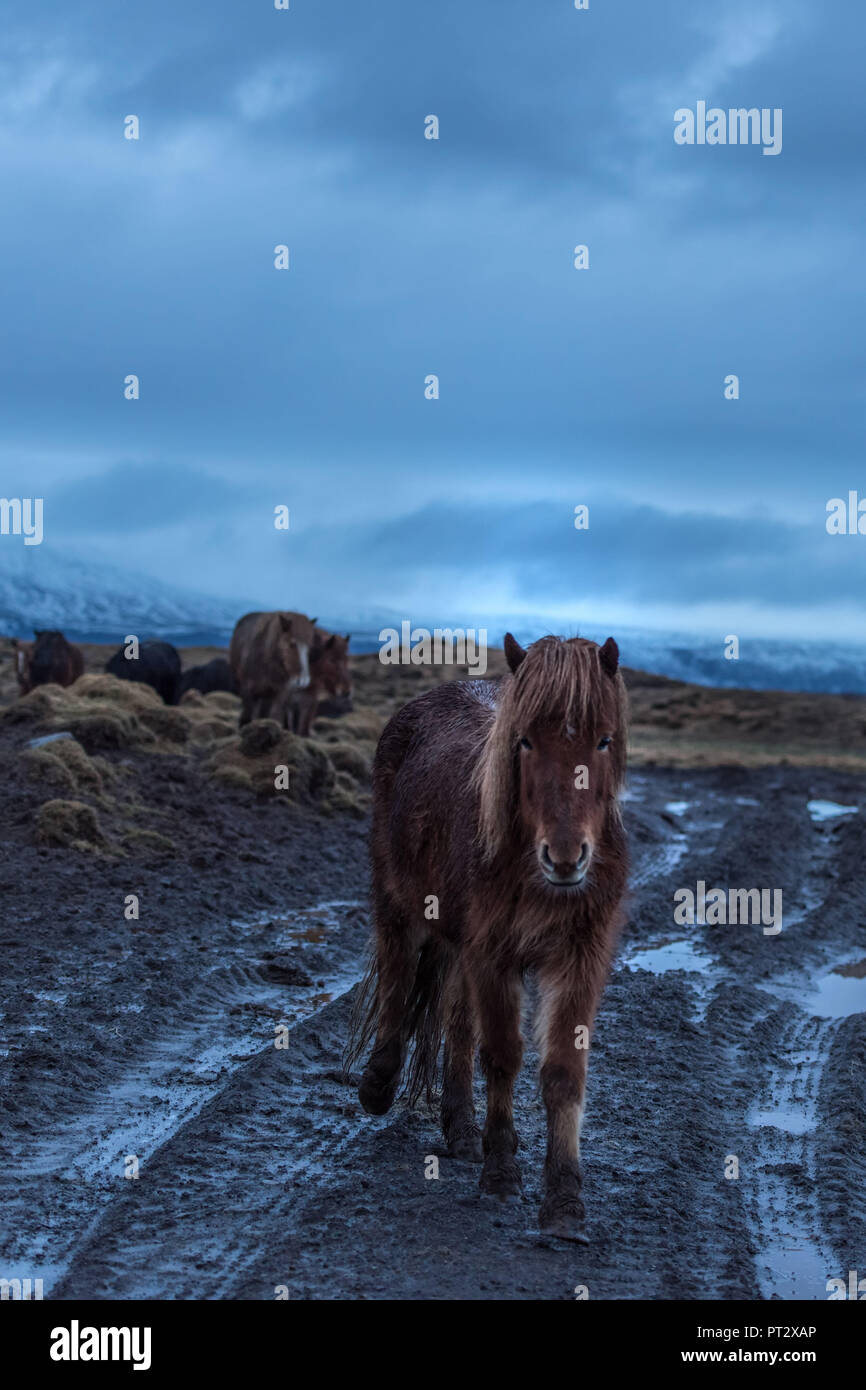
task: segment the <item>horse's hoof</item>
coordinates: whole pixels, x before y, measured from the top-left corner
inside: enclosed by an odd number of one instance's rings
[[[481,1192],[499,1197],[503,1201],[513,1197],[520,1197],[522,1193],[522,1184],[519,1166],[511,1155],[488,1155],[485,1161],[480,1180]]]
[[[364,1073],[358,1089],[359,1101],[366,1112],[373,1115],[384,1115],[389,1111],[393,1103],[397,1088],[397,1083],[390,1082],[385,1085]]]
[[[589,1244],[589,1239],[585,1229],[585,1213],[582,1200],[572,1197],[564,1200],[545,1199],[539,1211],[539,1228],[546,1235],[553,1236],[579,1244]]]
[[[481,1135],[478,1129],[467,1130],[449,1137],[447,1141],[449,1155],[452,1159],[476,1163],[482,1162],[483,1158]]]

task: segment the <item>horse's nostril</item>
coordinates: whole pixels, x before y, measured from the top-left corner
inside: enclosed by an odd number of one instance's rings
[[[579,865],[574,860],[555,860],[551,857],[548,843],[544,841],[540,850],[540,858],[543,869],[550,876],[566,880],[571,879]]]
[[[591,851],[591,847],[588,841],[582,842],[580,854],[578,861],[578,867],[583,866],[589,858]]]

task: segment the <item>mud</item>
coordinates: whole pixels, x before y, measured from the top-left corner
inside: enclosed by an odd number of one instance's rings
[[[42,1278],[46,1298],[273,1299],[282,1288],[294,1299],[572,1299],[583,1284],[593,1299],[827,1298],[826,1281],[866,1267],[866,1002],[864,998],[866,805],[859,776],[813,769],[638,770],[630,777],[626,811],[634,868],[629,922],[594,1037],[582,1147],[590,1245],[580,1248],[540,1235],[536,1228],[544,1126],[531,1047],[516,1094],[525,1198],[505,1205],[479,1194],[477,1169],[446,1157],[434,1114],[397,1107],[381,1120],[364,1115],[340,1068],[354,982],[362,970],[368,927],[364,821],[246,800],[227,787],[213,788],[203,804],[193,769],[168,758],[164,794],[188,828],[181,860],[117,862],[36,845],[9,786],[1,792],[3,955],[0,1008],[0,1276]],[[673,892],[701,881],[710,886],[782,889],[784,929],[771,937],[758,925],[675,925]],[[124,895],[141,897],[140,921],[123,920]]]

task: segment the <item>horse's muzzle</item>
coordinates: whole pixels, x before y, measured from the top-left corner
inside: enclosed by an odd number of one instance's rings
[[[583,841],[577,860],[554,859],[551,855],[548,843],[543,841],[538,850],[539,865],[544,876],[550,885],[560,888],[572,888],[581,884],[586,876],[592,859],[592,848],[588,841]]]

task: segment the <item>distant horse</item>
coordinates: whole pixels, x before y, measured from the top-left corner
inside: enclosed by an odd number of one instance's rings
[[[105,670],[119,679],[147,684],[156,691],[167,705],[178,704],[181,675],[181,660],[176,648],[171,643],[155,640],[146,640],[139,643],[137,657],[127,656],[127,648],[123,645],[105,664]]]
[[[482,1145],[474,1114],[472,1079],[477,1041],[488,1087],[481,1188],[505,1199],[521,1190],[512,1094],[523,1051],[520,1024],[523,974],[532,969],[537,977],[541,1092],[547,1115],[545,1193],[540,1212],[542,1229],[585,1241],[578,1158],[588,1041],[619,933],[627,871],[627,848],[618,803],[626,761],[626,697],[615,643],[545,637],[524,650],[509,633],[503,645],[511,674],[494,681],[447,682],[407,704],[388,722],[375,753],[372,852],[376,955],[360,998],[346,1062],[351,1067],[376,1035],[358,1091],[367,1112],[385,1114],[396,1096],[408,1043],[415,1040],[407,1087],[410,1104],[433,1087],[442,1035],[445,1042],[440,1116],[451,1156],[481,1161]]]
[[[306,688],[310,681],[310,651],[314,642],[314,619],[293,611],[251,612],[239,620],[232,635],[229,652],[229,663],[242,700],[239,723],[242,727],[253,719],[270,717],[280,722],[287,721],[287,706],[292,692]]]
[[[203,695],[215,692],[239,693],[239,689],[227,659],[220,657],[215,657],[206,663],[189,668],[182,672],[178,693],[179,699],[189,690],[194,690]]]
[[[351,711],[352,680],[348,657],[350,634],[343,637],[315,627],[313,644],[309,653],[310,684],[304,689],[290,692],[285,715],[285,725],[301,736],[309,737],[313,720],[320,708],[323,697],[329,697],[338,715]]]
[[[50,683],[68,687],[84,673],[84,660],[81,650],[70,643],[59,630],[36,630],[34,643],[20,643],[14,638],[12,643],[16,656],[16,673],[21,695],[26,694],[37,686]]]

